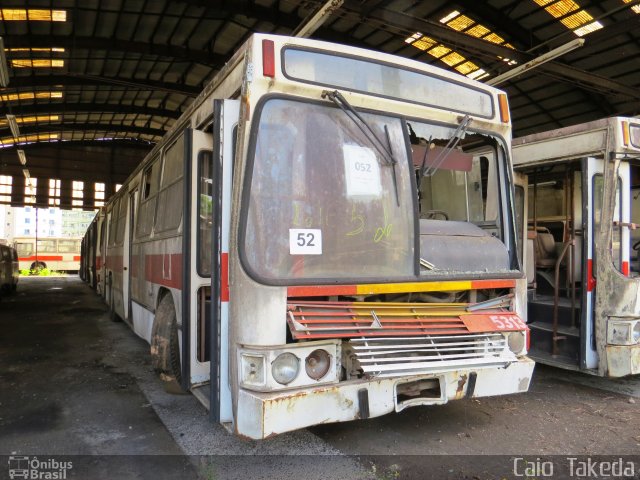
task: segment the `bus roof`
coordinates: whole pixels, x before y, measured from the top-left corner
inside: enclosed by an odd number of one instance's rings
[[[589,156],[601,156],[608,150],[619,153],[637,156],[640,152],[640,119],[628,117],[610,117],[594,121],[530,135],[513,139],[512,148],[514,169],[558,162]]]

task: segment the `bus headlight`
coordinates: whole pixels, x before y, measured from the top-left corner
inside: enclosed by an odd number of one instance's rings
[[[326,350],[320,349],[316,349],[307,356],[305,363],[305,370],[308,376],[314,380],[318,380],[324,377],[329,370],[331,363],[331,359],[329,354]]]
[[[292,382],[297,377],[299,370],[299,359],[293,353],[286,352],[279,355],[272,363],[272,375],[275,381],[283,385],[286,385]]]
[[[524,350],[525,346],[525,333],[521,331],[517,331],[508,333],[508,346],[512,353],[519,354]]]
[[[238,350],[238,373],[240,386],[249,390],[265,392],[339,383],[341,371],[341,340],[337,339],[322,340],[270,346],[240,346]]]
[[[640,322],[636,322],[635,327],[634,325],[632,336],[633,334],[633,341],[634,343],[638,343],[640,340]]]

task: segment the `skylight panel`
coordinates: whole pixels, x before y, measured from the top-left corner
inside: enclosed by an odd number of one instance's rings
[[[457,31],[462,31],[467,29],[476,23],[475,21],[468,17],[464,15],[460,14],[448,22],[444,22],[450,27]]]
[[[67,19],[67,14],[66,10],[56,10],[34,9],[22,9],[2,8],[0,11],[0,20],[9,21],[44,21],[65,22]]]
[[[466,34],[477,38],[481,38],[488,34],[491,30],[479,24],[476,24],[476,25],[469,29],[464,32]]]
[[[13,137],[9,137],[0,139],[0,146],[11,146],[15,144],[19,144],[32,143],[40,141],[47,141],[56,140],[60,138],[60,134],[56,133],[43,133],[39,134],[36,134],[20,136],[16,141]]]
[[[470,61],[467,61],[455,67],[455,69],[460,73],[464,75],[466,75],[476,70],[478,70],[479,67],[474,63]]]
[[[489,34],[483,37],[482,38],[482,39],[490,42],[496,44],[500,45],[504,43],[506,41],[502,37],[492,32],[492,33]]]
[[[450,66],[458,65],[466,60],[463,56],[454,51],[450,53],[444,57],[441,58],[441,61]]]
[[[34,123],[39,122],[50,122],[57,121],[60,119],[59,115],[37,115],[39,116],[17,117],[16,116],[16,120],[18,124]],[[4,127],[8,125],[8,121],[5,119],[0,119],[0,126]]]
[[[461,54],[429,37],[424,36],[421,32],[416,32],[404,41],[440,60],[447,65],[453,67],[456,71],[473,79],[479,79],[489,77],[488,73],[473,62],[469,61]],[[515,48],[510,44],[505,42],[505,39],[485,26],[454,9],[452,12],[440,19],[440,22],[455,30],[476,38],[480,38],[495,44],[501,45],[513,49]],[[510,65],[518,64],[515,60],[500,58]],[[552,0],[545,0],[548,2],[554,1]]]
[[[11,59],[11,66],[14,68],[57,68],[64,67],[64,60],[60,59]]]
[[[428,51],[429,54],[437,58],[439,58],[451,52],[451,49],[446,47],[443,45],[439,45],[435,47]]]
[[[39,53],[64,53],[66,48],[58,47],[37,47],[35,48],[5,48],[5,51],[12,53],[20,53],[24,52]]]
[[[544,0],[532,0],[538,5],[544,7],[547,12],[576,34],[578,36],[583,36],[594,31],[601,29],[603,25],[592,17],[587,11],[583,9],[573,0],[560,0],[556,1]]]
[[[476,80],[480,80],[485,78],[489,76],[489,74],[483,69],[479,68],[479,69],[467,75],[470,78]]]
[[[636,14],[640,14],[640,5],[635,5],[631,7],[631,10],[635,12]],[[625,4],[633,1],[635,0],[623,0],[623,1]]]
[[[24,100],[35,99],[47,99],[62,98],[63,94],[62,92],[20,92],[22,93],[2,94],[0,96],[0,100],[5,102],[12,101]]]
[[[604,27],[603,26],[600,22],[596,21],[575,30],[574,31],[575,34],[581,37],[587,34],[600,29]]]

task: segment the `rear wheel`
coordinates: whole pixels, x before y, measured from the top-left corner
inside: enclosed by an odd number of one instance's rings
[[[39,262],[33,262],[30,267],[30,271],[34,274],[38,274],[41,270],[46,268],[46,264],[43,262],[37,261]]]

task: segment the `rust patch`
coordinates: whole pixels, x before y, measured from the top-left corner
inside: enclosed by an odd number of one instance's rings
[[[463,374],[458,381],[457,389],[456,390],[455,397],[456,399],[460,399],[464,397],[464,388],[467,382],[468,378],[467,374]]]

